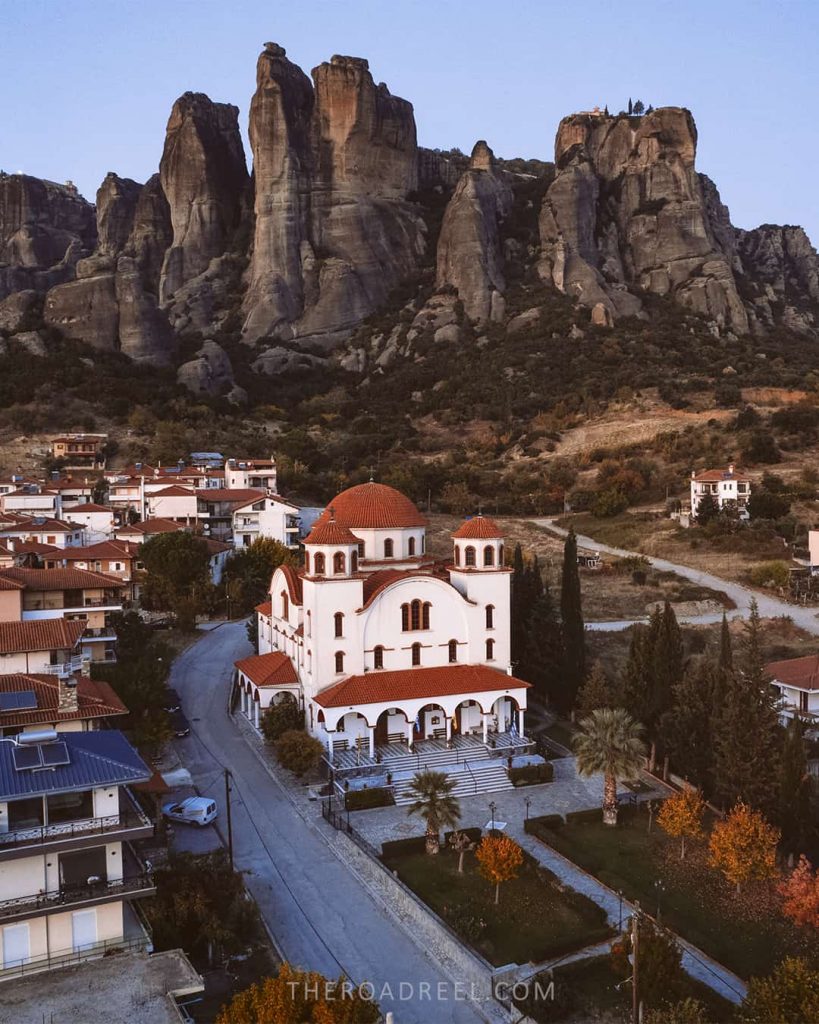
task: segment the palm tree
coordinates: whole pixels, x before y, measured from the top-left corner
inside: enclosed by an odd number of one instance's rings
[[[452,794],[454,784],[444,772],[425,770],[415,774],[410,787],[410,794],[414,797],[414,801],[408,808],[408,814],[418,814],[426,821],[426,853],[437,854],[440,849],[440,829],[456,827],[461,815],[459,801]]]
[[[600,772],[604,773],[603,820],[608,825],[617,825],[617,781],[636,779],[644,762],[646,748],[641,738],[642,728],[623,708],[608,709],[602,708],[594,711],[580,723],[581,729],[574,741],[577,768],[580,775],[587,777]]]

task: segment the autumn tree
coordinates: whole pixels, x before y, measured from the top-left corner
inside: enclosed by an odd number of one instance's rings
[[[809,860],[802,854],[796,867],[777,888],[783,899],[783,913],[798,926],[819,930],[819,874],[813,869]]]
[[[495,885],[495,895],[494,902],[498,905],[500,884],[516,878],[523,863],[523,851],[519,845],[509,837],[504,835],[486,836],[477,848],[476,853],[480,873],[484,879]]]
[[[801,1024],[819,1020],[819,971],[802,958],[786,958],[770,975],[760,978],[752,978],[749,983],[747,995],[741,1007],[739,1019],[747,1024]]]
[[[643,1024],[711,1024],[712,1019],[705,1005],[697,1000],[689,997],[682,1000],[648,1010],[643,1017]]]
[[[776,850],[780,835],[779,830],[767,822],[763,816],[746,804],[738,802],[725,819],[716,823],[709,839],[709,852],[712,865],[720,870],[729,882],[735,884],[738,893],[744,883],[772,878],[776,871]]]
[[[380,1018],[379,1005],[361,994],[360,988],[352,988],[344,977],[331,981],[318,973],[298,970],[284,962],[275,977],[264,978],[238,993],[221,1011],[216,1019],[216,1024],[375,1024]]]
[[[684,859],[686,851],[686,840],[699,838],[704,834],[702,821],[705,808],[705,803],[700,792],[693,788],[684,790],[670,797],[662,803],[657,819],[659,825],[669,835],[681,839],[680,859]]]
[[[470,838],[469,834],[461,829],[452,833],[449,837],[449,844],[458,855],[458,873],[463,873],[463,869],[465,853],[474,850],[476,845]]]

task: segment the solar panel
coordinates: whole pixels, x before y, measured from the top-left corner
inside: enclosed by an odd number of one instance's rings
[[[43,766],[53,767],[70,764],[70,760],[67,745],[63,742],[57,742],[41,746],[40,749]]]
[[[34,746],[28,747],[22,746],[15,746],[12,751],[13,758],[15,769],[19,771],[41,767],[40,746]]]
[[[0,712],[37,709],[37,701],[35,691],[17,691],[0,693]]]

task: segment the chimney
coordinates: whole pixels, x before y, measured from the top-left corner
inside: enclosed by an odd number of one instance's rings
[[[59,695],[58,696],[58,712],[61,714],[75,713],[78,709],[78,681],[76,675],[72,674],[66,677],[58,676]]]
[[[731,463],[728,468],[730,476],[734,476],[735,464]]]

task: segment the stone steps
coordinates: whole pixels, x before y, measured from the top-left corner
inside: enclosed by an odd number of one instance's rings
[[[447,772],[448,777],[454,784],[452,795],[462,797],[511,789],[513,786],[509,779],[505,763],[499,759],[485,760],[489,763],[475,763],[470,761],[471,772],[464,766],[456,767]],[[410,792],[412,782],[411,778],[396,780],[393,785],[396,805],[405,805],[412,802],[413,798]]]
[[[421,770],[426,767],[432,769],[458,763],[458,752],[454,750],[440,749],[419,752],[417,756],[404,754],[388,755],[382,754],[380,764],[390,771]],[[474,746],[460,754],[460,763],[467,759],[470,764],[491,759],[490,751],[482,746]]]

